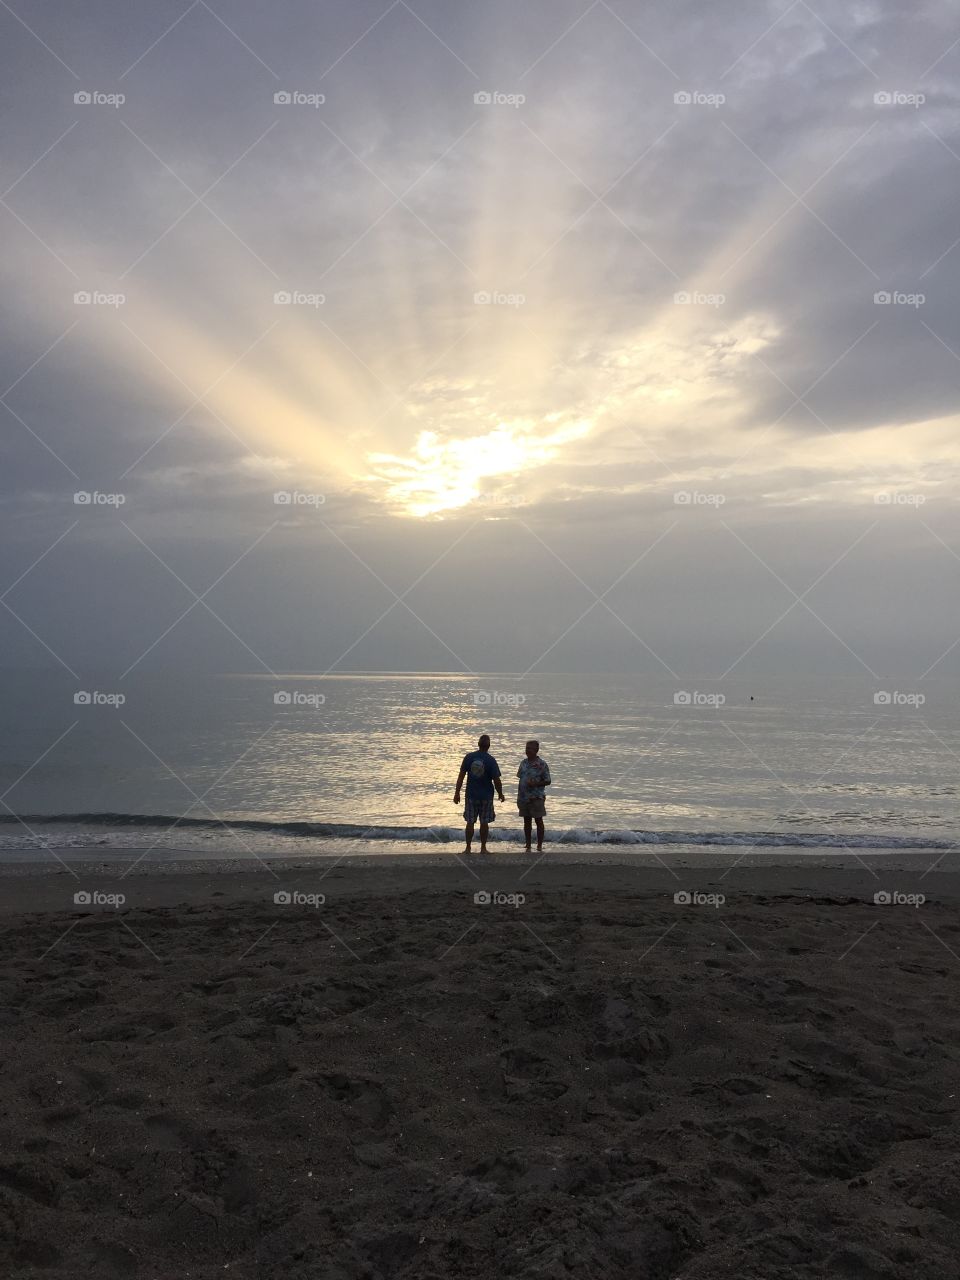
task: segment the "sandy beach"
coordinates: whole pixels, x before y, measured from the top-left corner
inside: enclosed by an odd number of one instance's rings
[[[384,1278],[618,1276],[704,1280],[720,1277],[940,1277],[952,1273],[960,1240],[958,1129],[960,877],[924,858],[740,864],[714,857],[698,867],[487,860],[362,859],[339,865],[211,871],[109,867],[4,875],[0,936],[3,1033],[0,1254],[6,1274],[24,1276]],[[120,907],[95,895],[125,894]]]
[[[0,78],[7,121],[0,148],[0,424],[0,1280],[960,1280],[960,230],[960,27],[957,3],[620,3],[616,0],[77,3],[0,0]]]

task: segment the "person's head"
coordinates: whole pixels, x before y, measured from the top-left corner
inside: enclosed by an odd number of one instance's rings
[[[525,745],[525,751],[527,758],[532,759],[536,758],[539,750],[540,743],[536,740],[528,740]]]
[[[489,735],[483,733],[478,740],[478,748],[482,751],[488,751],[491,743]]]

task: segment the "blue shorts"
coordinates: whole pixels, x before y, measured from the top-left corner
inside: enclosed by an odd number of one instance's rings
[[[493,797],[474,799],[467,794],[463,813],[464,821],[468,824],[476,822],[487,823],[495,821],[495,812],[493,802]]]

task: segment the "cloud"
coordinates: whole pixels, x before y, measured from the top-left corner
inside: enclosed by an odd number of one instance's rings
[[[323,509],[281,512],[275,573],[292,547],[338,555],[326,528],[361,538],[370,563],[416,545],[427,563],[475,517],[505,530],[513,519],[554,539],[570,528],[597,569],[628,539],[645,539],[677,517],[675,492],[723,493],[727,518],[750,521],[760,547],[779,548],[785,515],[796,521],[798,544],[827,512],[853,537],[881,490],[924,496],[949,543],[958,493],[956,366],[960,355],[960,253],[952,211],[960,197],[960,106],[952,8],[941,0],[914,7],[862,3],[834,12],[781,2],[722,13],[700,0],[649,12],[546,4],[420,8],[291,4],[280,22],[253,4],[234,5],[228,31],[200,6],[174,27],[109,0],[94,19],[61,2],[37,19],[37,34],[71,69],[15,22],[3,55],[14,115],[5,153],[3,288],[11,304],[0,342],[0,495],[11,520],[11,579],[62,532],[75,488],[124,489],[127,519],[163,546],[194,540],[204,567],[227,546],[243,547],[274,519],[277,489],[324,494]],[[135,583],[126,554],[86,520],[104,579]],[[118,89],[127,95],[121,108],[73,104],[76,87]],[[347,592],[338,621],[346,634],[371,620]],[[278,88],[325,95],[320,107],[273,103]],[[467,538],[457,560],[473,576],[484,570],[483,551]],[[76,291],[125,295],[117,307],[74,303]],[[525,96],[521,105],[474,102],[478,90]],[[918,525],[886,524],[913,556]],[[441,613],[456,585],[437,581],[435,603]],[[306,630],[290,651],[311,649]]]

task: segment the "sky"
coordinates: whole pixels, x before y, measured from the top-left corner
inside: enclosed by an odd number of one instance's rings
[[[44,3],[11,0],[0,7],[0,268],[4,298],[0,355],[0,642],[3,666],[132,671],[639,671],[680,677],[804,671],[917,681],[960,671],[960,417],[960,22],[949,3],[630,3],[604,0],[363,0]]]

